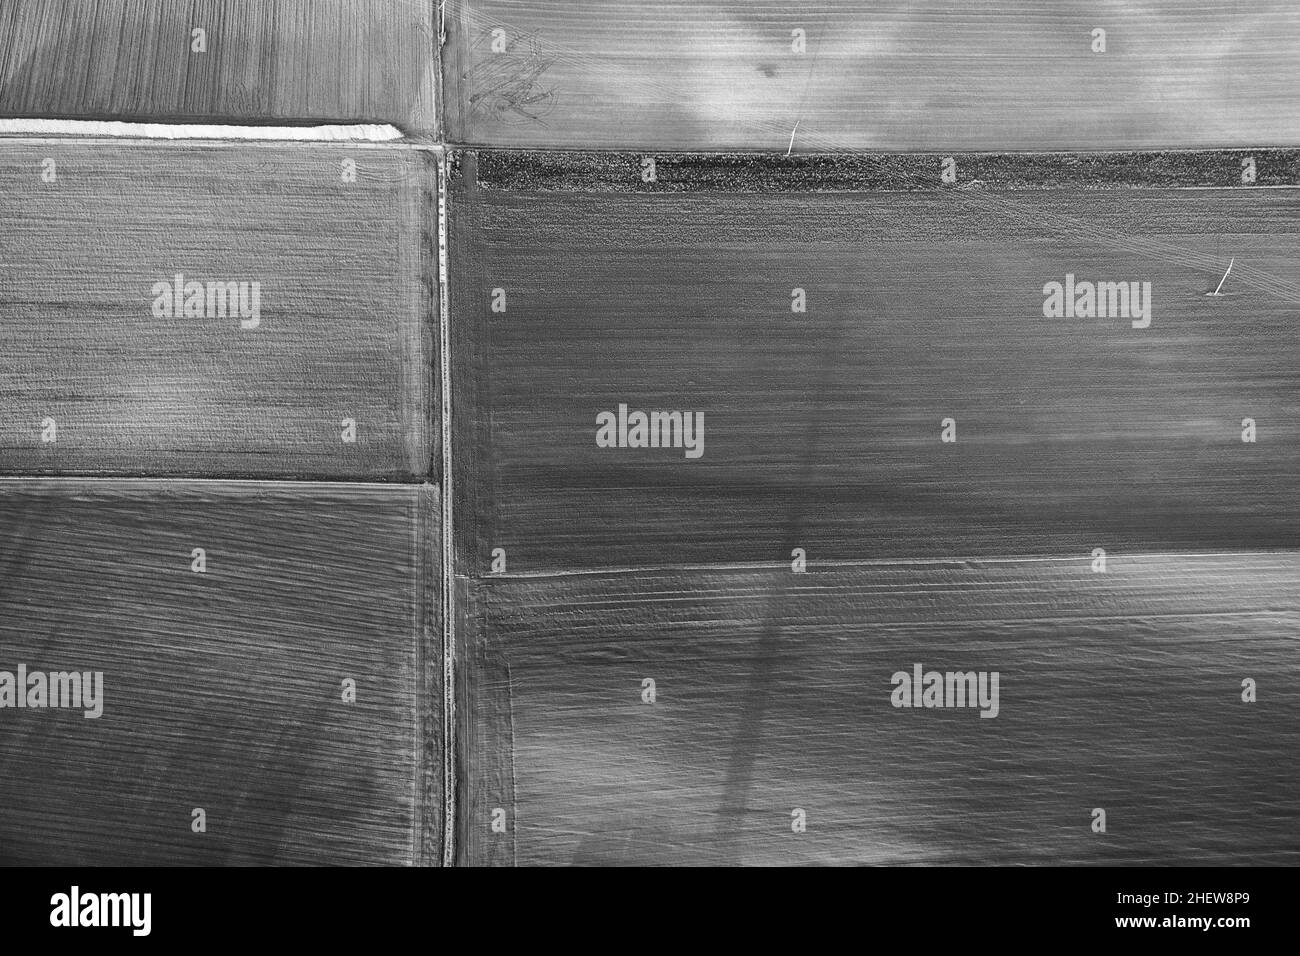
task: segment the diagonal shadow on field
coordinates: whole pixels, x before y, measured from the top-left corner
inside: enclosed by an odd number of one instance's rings
[[[772,660],[783,636],[780,608],[784,597],[783,588],[776,588],[769,596],[766,620],[755,650],[755,657],[736,722],[736,730],[726,768],[716,830],[719,846],[728,864],[737,863],[756,763],[761,753],[764,720],[777,677]],[[823,345],[819,364],[823,374],[818,377],[819,389],[812,406],[818,410],[830,408],[835,383],[831,380],[832,370],[843,365],[835,360],[845,347],[851,310],[835,309],[827,313],[837,316],[834,326],[823,330],[820,339]],[[811,426],[807,429],[802,458],[801,485],[808,486],[811,482],[818,462],[823,414],[813,414]],[[797,496],[786,521],[785,547],[799,547],[806,519],[802,496]]]

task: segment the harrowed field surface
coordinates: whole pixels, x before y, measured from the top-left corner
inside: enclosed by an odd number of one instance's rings
[[[1296,373],[1300,290],[1300,22],[1287,1],[1160,3],[834,1],[809,7],[764,0],[226,0],[0,0],[0,864],[1292,864],[1300,861],[1295,785],[1300,772],[1300,388]],[[65,119],[164,124],[122,131]]]
[[[1022,163],[1042,185],[1022,189],[1016,157],[958,159],[956,186],[942,186],[938,155],[889,160],[883,177],[860,159],[660,157],[654,184],[644,183],[637,155],[615,154],[557,161],[535,153],[483,154],[455,154],[451,190],[451,336],[459,571],[482,575],[502,548],[509,573],[786,562],[797,547],[813,562],[960,557],[1291,548],[1300,532],[1300,390],[1294,378],[1300,192],[1241,185],[1243,153],[1186,162],[1188,176],[1218,175],[1221,188],[1150,188],[1166,178],[1159,156],[1140,164],[1124,154],[1086,167],[1065,155]],[[1261,157],[1256,168],[1295,179],[1294,156]],[[815,163],[837,187],[820,193],[802,186]],[[632,416],[677,415],[638,430]]]
[[[457,566],[458,861],[469,863],[1292,863],[1300,852],[1291,798],[1295,750],[1299,393],[1294,383],[1296,211],[1295,180],[1290,151],[1153,154],[791,157],[465,151],[451,156],[451,338]]]
[[[473,583],[462,606],[460,705],[463,712],[459,859],[492,864],[1294,864],[1300,857],[1293,786],[1300,747],[1296,635],[1300,620],[1300,556],[1290,553],[1124,555],[1096,574],[1087,559],[864,564],[790,569],[658,571],[505,577]],[[943,696],[910,695],[917,670],[944,674]],[[947,690],[950,671],[976,680],[965,704]],[[493,810],[505,810],[506,832],[493,833]],[[1104,811],[1105,833],[1093,832],[1096,810]],[[798,809],[807,829],[793,832]]]
[[[0,116],[222,124],[315,123],[390,123],[413,132],[431,132],[436,124],[436,4],[397,0],[207,0],[142,3],[131,0],[0,0]]]
[[[441,612],[437,597],[439,517],[437,491],[431,487],[239,482],[0,480],[0,863],[84,865],[439,864],[443,818]]]
[[[397,146],[313,145],[21,138],[5,140],[0,159],[0,359],[0,474],[81,474],[291,478],[417,479],[428,476],[438,452],[435,353],[437,319],[436,162],[432,153]]]

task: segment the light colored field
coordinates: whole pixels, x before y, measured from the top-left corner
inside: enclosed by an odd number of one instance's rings
[[[1289,0],[1236,5],[1207,0],[1173,3],[1016,0],[1000,3],[841,0],[814,5],[748,0],[703,3],[687,0],[650,4],[635,0],[448,0],[443,72],[448,138],[466,144],[581,148],[827,150],[884,149],[1082,149],[1296,144],[1300,123],[1300,80],[1293,65],[1300,54],[1300,23]],[[1094,54],[1092,30],[1106,30],[1106,52]],[[794,29],[806,32],[806,52],[792,52]],[[495,29],[505,52],[493,52]]]
[[[441,647],[438,599],[424,584],[439,577],[437,492],[428,487],[197,482],[84,481],[0,480],[0,670],[103,672],[103,714],[95,720],[68,709],[0,709],[0,863],[101,865],[400,864],[441,861],[442,816]],[[193,808],[206,810],[207,833],[191,832]],[[206,551],[206,572],[191,571],[195,546]],[[343,703],[343,680],[356,681],[356,703]]]
[[[403,148],[7,139],[0,151],[0,329],[0,473],[383,478],[422,477],[437,454],[433,335],[436,319],[436,266],[426,234],[436,228],[436,171],[430,154]],[[260,316],[254,329],[230,308],[226,316],[155,315],[155,283],[184,280],[259,282]],[[356,421],[355,443],[343,442],[344,418]],[[55,442],[43,442],[42,421],[56,422]],[[341,181],[346,160],[356,164],[356,182]],[[54,162],[55,182],[41,178],[46,159]]]

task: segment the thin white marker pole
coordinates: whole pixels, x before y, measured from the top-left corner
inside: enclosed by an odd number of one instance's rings
[[[1230,259],[1230,263],[1228,268],[1215,291],[1212,295],[1219,296],[1223,284],[1231,271],[1233,263],[1235,263],[1235,257]]]

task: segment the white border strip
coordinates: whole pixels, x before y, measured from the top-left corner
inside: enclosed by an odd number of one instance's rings
[[[95,136],[123,138],[261,140],[346,142],[352,141],[383,142],[403,139],[403,134],[395,126],[384,124],[325,125],[305,127],[213,125],[203,124],[168,124],[46,119],[0,119],[0,135],[57,136]]]

